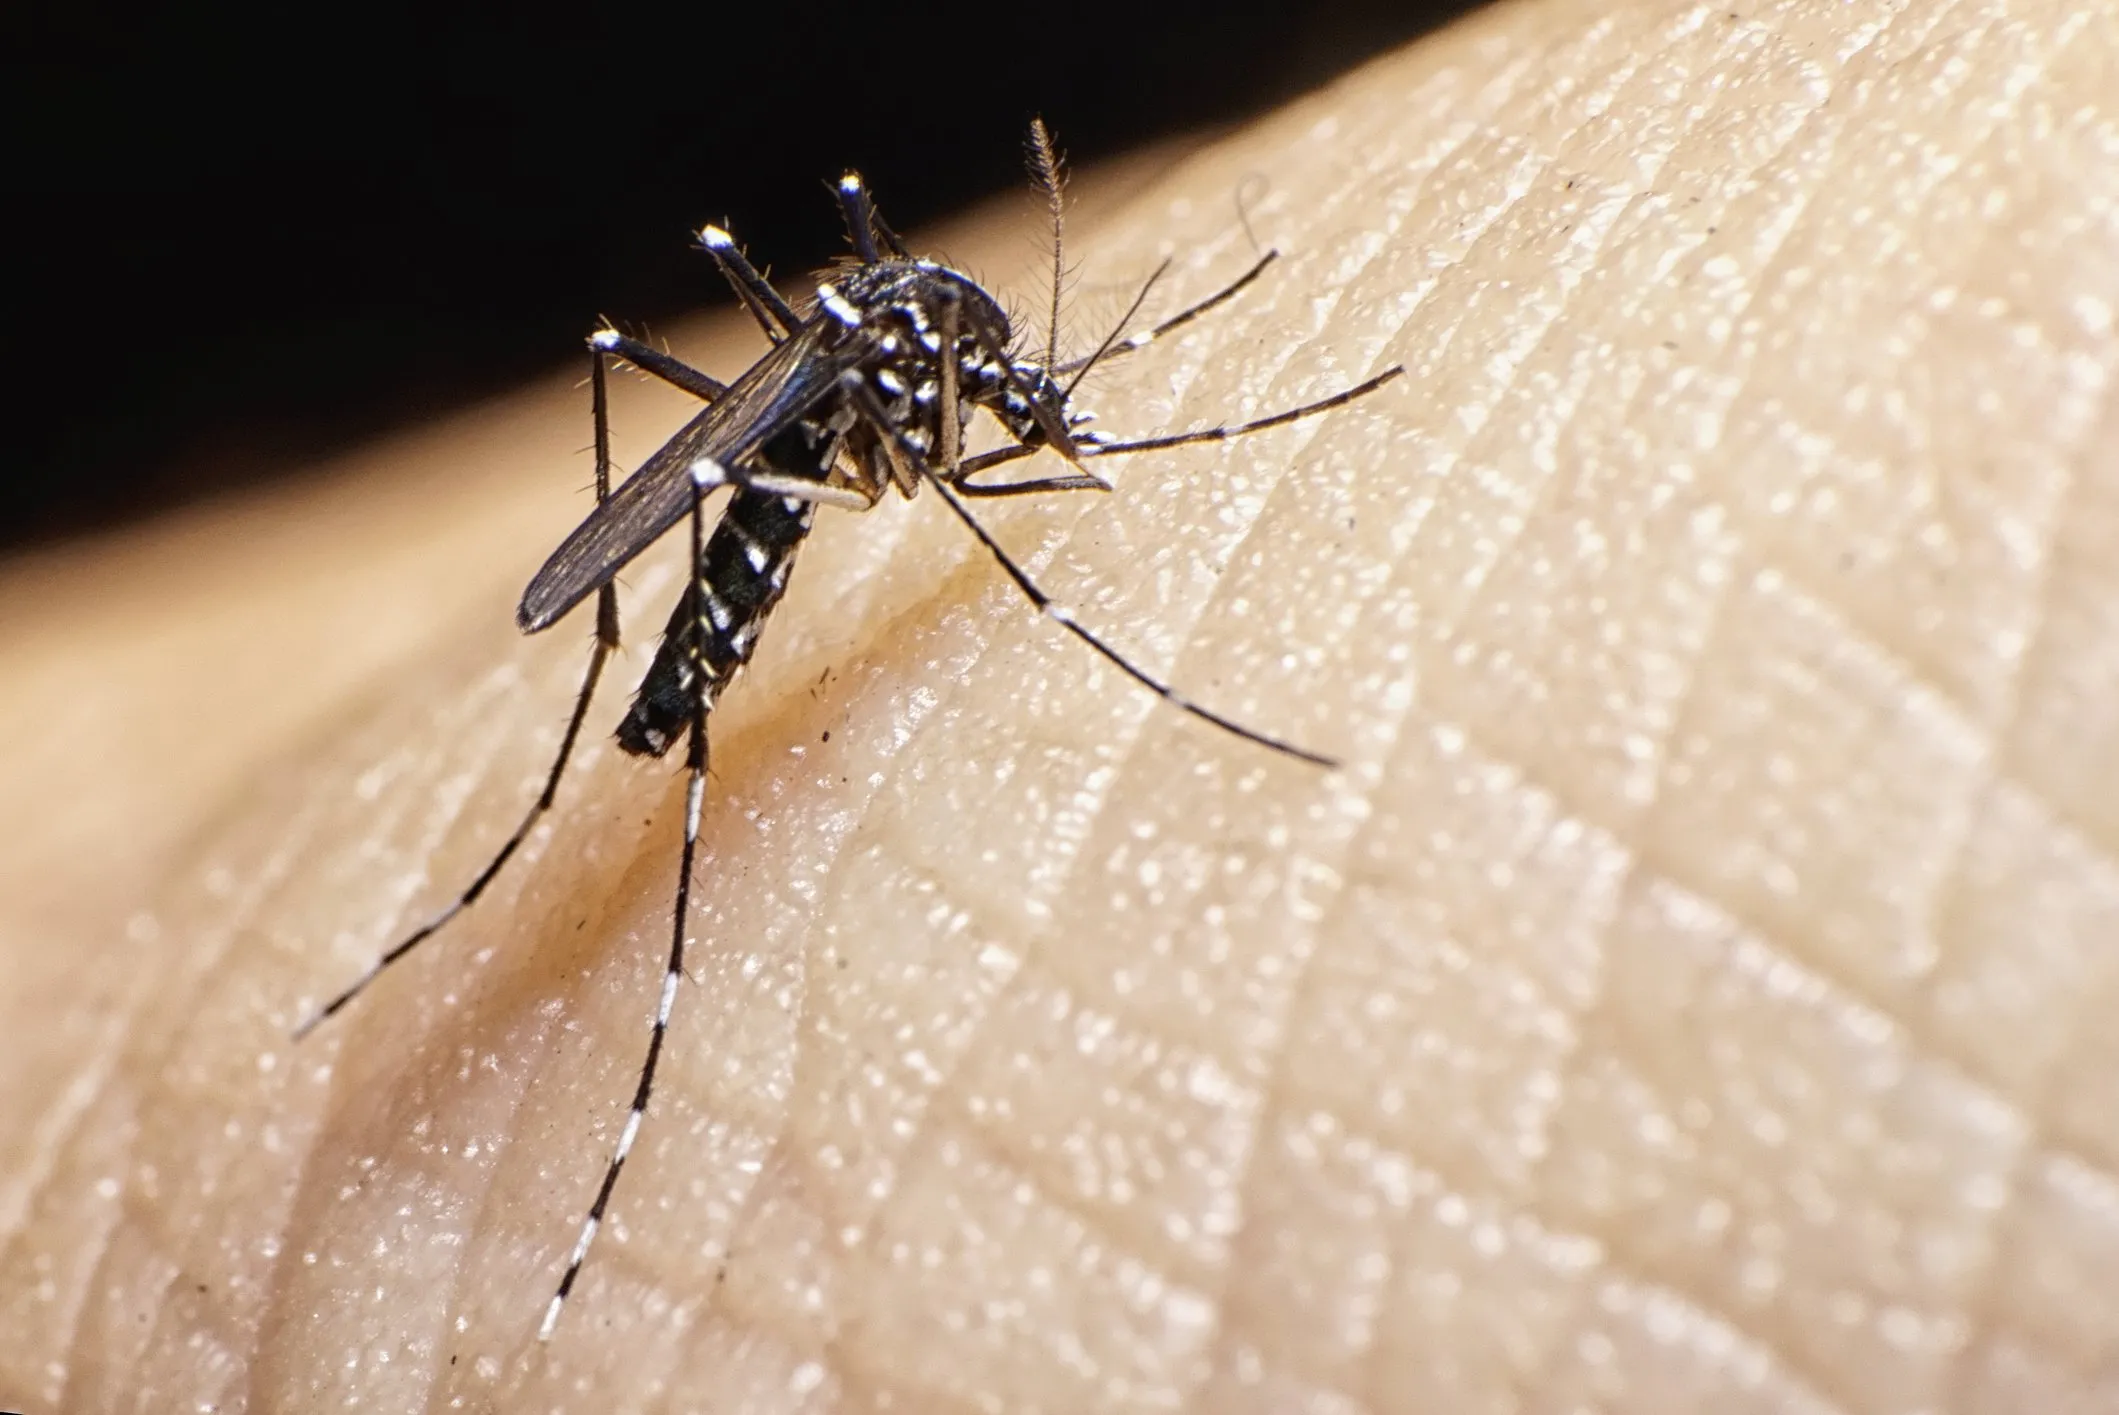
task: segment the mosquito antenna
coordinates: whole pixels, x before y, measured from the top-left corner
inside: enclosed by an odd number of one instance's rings
[[[1050,133],[1039,116],[1031,119],[1029,151],[1030,164],[1034,182],[1047,196],[1052,242],[1052,288],[1045,369],[1049,372],[1058,362],[1059,329],[1064,278],[1063,244],[1064,166]]]

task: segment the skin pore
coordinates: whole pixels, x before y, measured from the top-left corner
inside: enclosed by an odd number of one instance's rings
[[[2119,428],[2114,416],[2119,36],[2108,14],[2058,5],[1793,4],[1766,11],[1554,3],[1492,10],[1101,199],[1072,232],[1074,340],[1085,343],[1165,253],[1164,312],[1234,276],[1253,256],[1233,206],[1285,257],[1242,300],[1101,373],[1084,395],[1109,430],[1144,434],[1271,412],[1402,361],[1408,376],[1346,411],[1239,443],[1107,464],[1118,490],[978,507],[987,523],[1080,618],[1215,710],[1345,759],[1336,773],[1277,758],[1158,705],[1033,613],[933,498],[824,515],[750,672],[717,709],[690,969],[652,1109],[599,1245],[549,1347],[531,1339],[625,1112],[662,967],[683,776],[607,743],[677,581],[668,549],[627,576],[628,641],[550,823],[481,904],[299,1047],[291,1026],[475,873],[533,796],[578,680],[590,615],[518,641],[508,618],[527,572],[586,509],[586,394],[568,377],[268,493],[0,568],[0,796],[18,820],[0,856],[0,1408],[286,1410],[2098,1411],[2119,1402],[2119,956]],[[1040,316],[1027,195],[935,243]],[[683,395],[620,378],[619,453],[629,467],[687,412]],[[674,343],[724,377],[759,348],[733,317]]]

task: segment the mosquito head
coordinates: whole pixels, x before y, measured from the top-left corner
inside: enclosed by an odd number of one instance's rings
[[[1026,446],[1045,446],[1054,443],[1050,428],[1065,428],[1075,447],[1092,446],[1105,440],[1102,435],[1087,429],[1096,416],[1075,404],[1066,385],[1043,365],[1020,359],[1010,361],[1013,376],[997,386],[989,406],[1006,426],[1011,436]]]

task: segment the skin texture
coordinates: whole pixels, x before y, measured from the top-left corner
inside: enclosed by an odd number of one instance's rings
[[[608,746],[615,691],[550,824],[484,903],[304,1044],[289,1027],[473,874],[536,790],[585,654],[586,612],[536,641],[510,636],[515,591],[584,505],[585,395],[567,380],[353,459],[302,485],[8,567],[0,596],[0,791],[16,822],[0,860],[0,1405],[39,1410],[761,1410],[2110,1411],[2119,1407],[2119,850],[2119,31],[2111,9],[2022,4],[1517,7],[1491,11],[1107,198],[1076,230],[1078,344],[1166,252],[1165,310],[1238,272],[1251,254],[1233,206],[1288,257],[1242,302],[1098,378],[1103,426],[1141,433],[1273,410],[1402,361],[1410,375],[1356,409],[1232,446],[1131,461],[1114,493],[993,506],[988,521],[1083,618],[1216,708],[1346,759],[1336,774],[1277,759],[1153,703],[1029,611],[934,501],[824,518],[752,671],[717,711],[692,958],[661,1086],[603,1239],[550,1347],[531,1338],[625,1110],[664,953],[683,782]],[[950,234],[943,248],[1039,308],[1028,197]],[[620,450],[630,465],[685,414],[683,398],[621,379]],[[630,574],[628,688],[676,582],[667,553]],[[676,344],[722,376],[756,354],[756,336],[725,323]]]

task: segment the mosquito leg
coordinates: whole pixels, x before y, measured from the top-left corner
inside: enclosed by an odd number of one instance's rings
[[[941,351],[939,362],[939,396],[937,401],[938,461],[934,466],[938,475],[953,480],[961,476],[960,465],[963,459],[963,429],[959,411],[959,364],[957,350],[961,304],[953,298],[942,301],[938,316]],[[914,482],[907,485],[907,495],[918,485]],[[1007,367],[1008,361],[1004,353],[1001,362]]]
[[[1393,366],[1363,382],[1322,399],[1242,424],[1220,426],[1161,437],[1088,446],[1082,455],[1096,457],[1143,452],[1197,444],[1219,442],[1281,426],[1337,408],[1377,390],[1405,372],[1402,366]]]
[[[1016,445],[973,456],[962,460],[950,482],[960,494],[969,497],[991,497],[1077,490],[1112,490],[1111,484],[1095,474],[1086,471],[1008,483],[977,484],[967,479],[993,467],[1015,462],[1044,450],[1042,446]]]
[[[850,378],[841,380],[864,420],[871,424],[894,453],[931,484],[954,513],[990,553],[1000,567],[1036,608],[1131,678],[1178,709],[1268,749],[1321,766],[1336,767],[1337,761],[1248,727],[1199,704],[1136,665],[1077,620],[1070,611],[1050,598],[972,515],[950,483],[928,466],[916,447],[911,446],[889,420],[887,410],[863,379]]]
[[[695,484],[707,491],[726,485],[749,491],[856,511],[871,510],[882,493],[879,487],[871,494],[866,488],[843,487],[802,477],[751,472],[739,467],[726,465],[710,458],[703,458],[690,468]]]
[[[872,200],[859,173],[849,171],[841,177],[835,188],[847,225],[850,243],[861,260],[868,264],[880,263],[884,258],[875,238],[874,213]]]
[[[1113,489],[1110,483],[1091,473],[1057,475],[1006,483],[971,484],[960,482],[952,484],[960,495],[973,498],[991,498],[1085,490],[1108,492]]]
[[[1278,251],[1268,250],[1253,266],[1226,287],[1142,333],[1119,339],[1117,333],[1131,317],[1132,309],[1099,349],[1087,357],[1056,366],[1049,371],[1056,376],[1071,373],[1080,376],[1107,357],[1117,357],[1141,349],[1233,298],[1261,276],[1265,269],[1279,257]],[[1166,262],[1148,280],[1132,308],[1137,309],[1146,292],[1167,268]]]
[[[622,360],[709,403],[725,394],[728,386],[691,367],[680,360],[643,342],[607,328],[592,334],[589,341],[593,349],[611,358]]]
[[[687,755],[688,776],[683,840],[674,906],[670,949],[648,1045],[627,1119],[563,1275],[540,1326],[538,1340],[549,1340],[601,1224],[620,1174],[637,1139],[651,1095],[679,982],[684,973],[690,895],[708,764],[707,718],[717,684],[703,650],[709,629],[704,606],[711,601],[713,589],[705,583],[705,494],[713,488],[701,470],[716,465],[704,460],[694,467],[690,546],[694,576],[687,598],[698,608],[689,641],[687,675],[694,694]]]
[[[883,261],[886,249],[890,259],[910,260],[910,253],[876,210],[871,195],[858,172],[847,171],[837,183],[835,189],[847,221],[851,241],[863,261],[871,264]],[[877,236],[881,238],[883,250],[878,249]]]
[[[1069,396],[1091,369],[1097,365],[1118,342],[1123,332],[1146,302],[1150,293],[1171,267],[1171,261],[1166,257],[1142,283],[1131,302],[1092,352],[1085,358],[1047,368],[1048,377],[1058,377],[1067,373],[1075,375],[1066,384],[1063,396]]]
[[[1381,388],[1404,372],[1403,366],[1393,366],[1365,381],[1327,397],[1256,420],[1155,438],[1109,443],[1079,441],[1081,459],[1135,453],[1223,441],[1278,427],[1340,407]],[[1042,448],[1020,444],[964,459],[955,476],[948,479],[955,490],[965,497],[993,497],[1068,490],[1111,489],[1104,479],[1088,473],[995,484],[975,484],[964,480],[977,473],[1033,455]]]
[[[598,590],[596,632],[590,658],[557,752],[540,793],[500,849],[454,901],[381,955],[362,976],[295,1028],[293,1036],[298,1041],[347,1006],[377,978],[474,903],[501,872],[554,802],[607,660],[620,643],[620,627],[615,588],[607,584]],[[592,340],[592,406],[595,458],[595,489],[599,504],[609,499],[611,482],[607,363],[610,354]]]
[[[1179,710],[1270,750],[1327,768],[1338,766],[1336,759],[1303,748],[1244,725],[1190,699],[1159,678],[1144,671],[1078,621],[1070,610],[1052,600],[973,516],[947,483],[935,482],[943,499],[1036,608],[1137,682]]]
[[[772,342],[778,343],[801,327],[802,321],[768,281],[751,265],[736,244],[732,235],[721,227],[709,225],[702,230],[699,238],[702,245],[714,259],[738,296]]]

